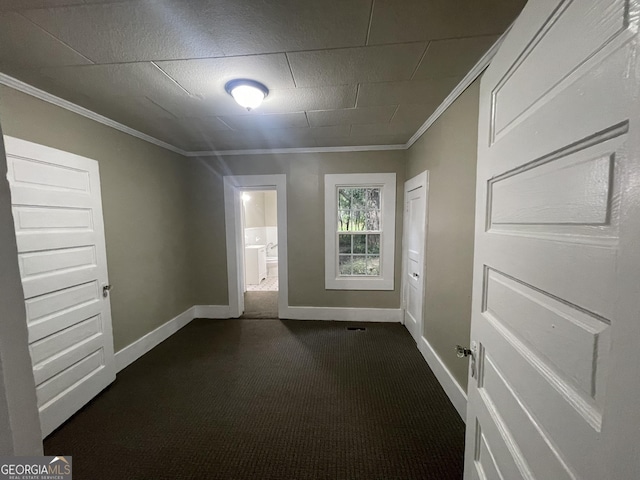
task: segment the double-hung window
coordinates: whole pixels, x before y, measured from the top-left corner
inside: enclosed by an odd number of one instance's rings
[[[335,174],[325,175],[325,288],[330,289],[363,290],[393,290],[394,286],[395,203],[396,197],[396,175],[392,174]]]

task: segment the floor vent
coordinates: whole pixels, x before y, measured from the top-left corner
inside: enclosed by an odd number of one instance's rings
[[[353,331],[366,331],[366,327],[350,326],[345,328],[348,330]]]

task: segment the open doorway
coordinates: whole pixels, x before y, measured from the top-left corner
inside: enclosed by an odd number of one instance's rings
[[[245,175],[224,177],[225,201],[225,225],[227,244],[227,265],[230,317],[235,318],[288,318],[287,218],[286,209],[286,177],[283,173],[275,175]]]
[[[242,227],[244,242],[244,276],[245,292],[278,292],[278,236],[277,213],[277,194],[275,190],[244,190],[241,195],[243,208]]]
[[[260,318],[269,319],[278,318],[278,236],[277,213],[277,192],[273,190],[253,190],[242,190],[241,194],[242,206],[241,225],[243,241],[243,262],[242,269],[244,273],[244,312],[241,318]]]

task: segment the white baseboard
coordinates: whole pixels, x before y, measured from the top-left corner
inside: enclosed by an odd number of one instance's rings
[[[420,342],[418,342],[418,347],[423,356],[455,408],[464,422],[466,422],[467,395],[438,355],[426,339],[422,337]]]
[[[230,311],[230,307],[227,305],[197,305],[194,307],[195,311],[195,318],[222,319],[231,318]]]
[[[126,347],[115,353],[116,372],[120,371],[129,365],[193,320],[195,316],[196,307],[190,307],[189,309],[163,324]]]
[[[284,319],[307,320],[324,320],[347,321],[370,322],[387,322],[394,323],[401,322],[403,317],[401,309],[354,308],[316,307],[288,306],[283,312],[280,312],[280,317]]]

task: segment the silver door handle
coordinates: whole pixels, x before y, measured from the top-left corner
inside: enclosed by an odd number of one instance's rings
[[[477,345],[475,341],[471,343],[471,349],[458,345],[457,344],[455,348],[458,359],[459,358],[471,357],[470,367],[471,371],[471,376],[475,378],[476,374],[476,357]]]
[[[108,297],[109,293],[109,292],[112,288],[112,286],[110,285],[104,285],[102,294],[104,298]]]

